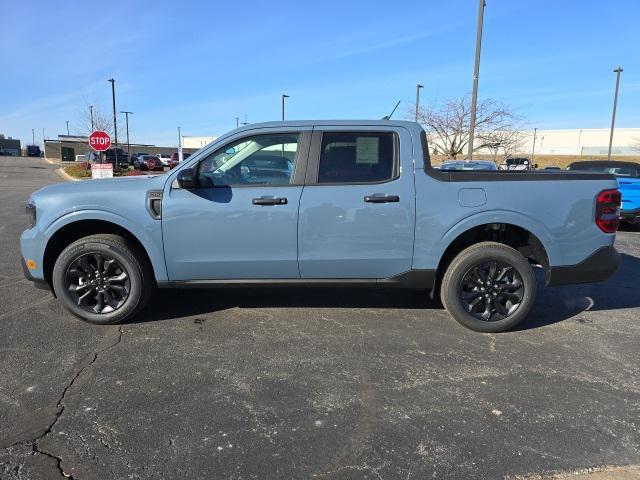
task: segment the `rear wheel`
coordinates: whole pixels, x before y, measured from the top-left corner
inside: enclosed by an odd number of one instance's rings
[[[56,261],[53,271],[52,280],[54,290],[58,298],[71,313],[88,322],[99,324],[111,324],[129,319],[144,307],[153,291],[154,285],[151,270],[145,261],[137,260],[145,258],[137,248],[120,236],[107,234],[99,234],[82,238],[65,248]]]
[[[535,300],[537,286],[535,276],[530,264],[519,252],[508,246],[493,242],[483,242],[467,248],[457,255],[450,264],[443,278],[441,293],[442,303],[452,316],[463,326],[479,332],[499,332],[509,330],[526,318]]]

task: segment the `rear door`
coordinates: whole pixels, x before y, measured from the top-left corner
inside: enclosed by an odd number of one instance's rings
[[[410,134],[404,128],[366,127],[314,128],[304,189],[301,195],[298,234],[298,262],[302,278],[312,279],[316,278],[357,279],[387,278],[410,270],[412,265],[415,211],[415,200],[412,161],[412,147]]]

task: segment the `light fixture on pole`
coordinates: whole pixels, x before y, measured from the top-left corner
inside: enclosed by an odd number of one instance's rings
[[[475,131],[476,115],[477,97],[480,62],[482,35],[484,10],[485,4],[486,6],[485,0],[479,0],[478,21],[477,27],[476,46],[474,70],[472,98],[471,103],[470,128],[469,135],[467,160],[472,160],[474,137]]]
[[[614,98],[614,102],[612,116],[610,135],[608,151],[608,159],[610,162],[611,158],[612,144],[614,131],[616,114],[617,106],[618,95],[619,91],[620,75],[623,70],[620,66],[613,71],[616,73],[616,82]]]
[[[533,145],[531,159],[531,164],[533,164],[534,157],[535,153],[535,147],[537,132],[537,128],[534,128]]]
[[[419,109],[420,93],[420,89],[424,88],[424,86],[420,84],[416,84],[416,95],[415,114],[415,122],[418,122]]]
[[[282,94],[281,101],[281,117],[283,122],[285,119],[285,99],[290,97],[286,94]]]
[[[129,134],[128,117],[131,113],[132,115],[134,113],[130,111],[121,111],[120,113],[126,114],[125,115],[126,132],[127,148],[127,154],[129,160],[130,158],[130,145]]]
[[[115,162],[116,166],[119,163],[117,158],[118,156],[118,148],[117,125],[116,105],[115,94],[115,80],[112,78],[107,81],[111,83],[112,91],[112,101],[113,115],[114,135],[116,158]]]

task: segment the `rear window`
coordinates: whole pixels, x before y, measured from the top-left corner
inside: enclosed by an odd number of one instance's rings
[[[341,183],[380,183],[393,179],[396,170],[397,158],[397,135],[393,132],[326,132],[323,134],[318,176],[318,183],[324,184]]]
[[[576,171],[600,173],[607,173],[622,177],[627,177],[640,178],[640,166],[626,165],[610,165],[576,164],[572,164],[569,169],[572,171]]]

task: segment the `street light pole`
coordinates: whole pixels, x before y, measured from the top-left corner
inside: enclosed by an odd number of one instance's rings
[[[531,159],[531,164],[533,164],[534,157],[535,153],[535,147],[537,132],[537,128],[534,128],[533,145]]]
[[[32,145],[35,145],[35,129],[32,128]]]
[[[235,117],[236,123],[236,128],[240,127],[239,126],[239,117]]]
[[[473,82],[473,87],[471,105],[470,130],[469,134],[468,151],[467,160],[472,160],[474,137],[475,131],[476,115],[477,97],[480,60],[484,11],[485,4],[486,6],[485,0],[479,0],[478,20],[477,29],[476,45],[475,60]]]
[[[94,121],[93,108],[95,108],[91,105],[88,107],[90,108],[91,126],[91,132],[95,131],[94,130]]]
[[[420,84],[416,84],[416,95],[415,114],[415,122],[418,122],[419,108],[420,91],[424,86]]]
[[[125,115],[126,130],[127,150],[127,154],[129,160],[130,158],[130,147],[129,134],[128,117],[131,113],[132,115],[134,113],[130,111],[122,111],[119,113],[124,113]]]
[[[181,131],[181,127],[179,126],[177,127],[178,131],[178,142],[179,140],[178,147],[178,156],[179,162],[182,162],[183,161],[182,142]]]
[[[117,118],[116,111],[115,88],[115,80],[112,78],[107,81],[111,83],[112,91],[112,100],[113,116],[114,134],[115,146],[116,158],[115,162],[118,163],[117,158],[118,141],[117,132]]]
[[[610,136],[608,151],[608,159],[610,162],[611,158],[612,145],[614,130],[615,122],[617,106],[618,95],[619,89],[620,75],[623,70],[620,66],[613,71],[616,73],[616,84],[614,98],[614,103],[613,108],[611,125]]]
[[[281,101],[281,117],[283,122],[285,119],[285,99],[290,97],[288,96],[290,95],[282,94]]]
[[[66,124],[67,136],[71,135],[69,133],[69,122],[67,119]]]

